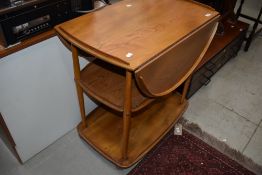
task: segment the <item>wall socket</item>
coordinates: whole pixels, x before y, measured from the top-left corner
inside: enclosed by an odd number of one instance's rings
[[[179,123],[175,125],[174,128],[174,135],[182,135],[182,124]]]

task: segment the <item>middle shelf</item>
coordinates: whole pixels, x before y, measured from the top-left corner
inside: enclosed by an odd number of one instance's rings
[[[101,103],[106,105],[115,110],[123,113],[124,96],[125,90],[125,70],[102,61],[97,59],[90,63],[81,71],[79,83],[84,90],[93,98]],[[153,98],[149,98],[143,95],[139,90],[134,79],[132,79],[132,112],[136,112],[146,106],[154,100]]]

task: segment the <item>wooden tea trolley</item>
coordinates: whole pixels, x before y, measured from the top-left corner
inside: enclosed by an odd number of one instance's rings
[[[72,51],[75,80],[82,120],[78,127],[78,131],[81,137],[102,155],[120,167],[129,167],[143,157],[172,127],[185,110],[188,104],[185,98],[190,76],[200,61],[207,49],[215,33],[219,16],[217,12],[210,8],[192,1],[180,0],[124,0],[101,10],[87,14],[59,25],[55,28],[62,42]],[[84,92],[101,104],[86,117],[85,113],[83,96]],[[78,55],[83,52],[93,55],[97,58],[80,71]],[[172,92],[181,84],[186,81],[182,95]]]

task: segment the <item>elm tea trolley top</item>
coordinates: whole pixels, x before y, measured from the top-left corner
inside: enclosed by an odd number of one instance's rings
[[[120,167],[129,167],[140,159],[164,136],[186,109],[188,102],[184,99],[188,88],[190,76],[203,57],[215,33],[219,14],[211,8],[189,0],[124,0],[98,11],[87,14],[54,27],[61,40],[72,52],[75,80],[79,103],[82,120],[78,126],[78,131],[81,137],[102,155]],[[85,91],[91,98],[102,104],[86,117],[85,115],[83,94]],[[97,58],[80,71],[78,56],[80,52],[85,52]],[[182,95],[172,92],[185,81],[186,81]]]

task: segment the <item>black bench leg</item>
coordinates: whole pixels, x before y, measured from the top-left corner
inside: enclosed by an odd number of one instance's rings
[[[110,0],[104,0],[107,4],[111,5],[111,4]]]
[[[262,6],[259,13],[259,14],[253,26],[253,28],[249,36],[248,36],[246,44],[244,50],[247,51],[248,51],[249,48],[253,38],[256,33],[256,30],[258,26],[262,12]]]

